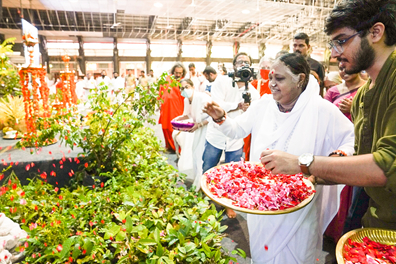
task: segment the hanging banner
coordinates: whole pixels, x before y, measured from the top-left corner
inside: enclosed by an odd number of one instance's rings
[[[38,41],[38,29],[24,19],[21,19],[22,23],[22,27],[24,43],[25,65],[23,66],[39,67],[40,65],[40,55]],[[33,53],[33,63],[34,64],[30,65],[30,59],[31,61],[30,54],[28,50],[29,49],[34,49]]]

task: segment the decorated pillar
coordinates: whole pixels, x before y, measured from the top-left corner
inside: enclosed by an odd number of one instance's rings
[[[78,48],[79,55],[78,62],[81,70],[84,75],[86,75],[86,62],[84,50],[83,45],[83,40],[82,36],[77,36],[78,41],[79,45],[79,50]]]
[[[113,47],[113,58],[114,70],[112,71],[119,73],[119,59],[117,43],[117,38],[114,38]]]
[[[233,45],[233,54],[234,58],[238,53],[240,48],[240,43],[237,41],[235,41]]]
[[[178,51],[177,56],[177,61],[181,61],[182,57],[182,40],[180,39],[178,39],[177,42]]]
[[[212,51],[211,50],[213,45],[211,40],[208,40],[206,43],[206,65],[209,66],[210,66],[211,62],[211,55]]]
[[[261,58],[265,56],[265,53],[266,47],[265,43],[260,43],[259,46],[259,58]]]
[[[146,73],[148,74],[150,71],[152,62],[151,53],[151,46],[150,46],[151,44],[150,39],[146,39],[146,46],[147,44],[146,49]]]

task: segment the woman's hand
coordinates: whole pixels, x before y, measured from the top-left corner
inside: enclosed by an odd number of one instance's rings
[[[216,102],[212,101],[212,102],[207,102],[203,109],[203,112],[208,114],[210,116],[215,120],[222,118],[224,116],[225,112]]]
[[[350,113],[353,99],[351,98],[346,98],[342,100],[339,105],[339,108],[342,113]]]
[[[196,130],[200,128],[200,123],[195,123],[194,125],[188,132],[192,133],[196,131]]]
[[[266,150],[261,153],[260,158],[261,163],[264,165],[267,170],[271,170],[273,174],[280,174],[278,173],[287,174],[296,174],[301,172],[301,170],[298,161],[298,156],[293,155],[282,151],[276,150]]]

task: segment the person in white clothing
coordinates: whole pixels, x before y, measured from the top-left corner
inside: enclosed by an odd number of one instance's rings
[[[109,86],[110,82],[110,78],[106,75],[106,71],[104,70],[102,70],[101,74],[102,75],[98,77],[96,81],[96,85],[99,86],[100,86],[101,83],[104,83],[104,85]]]
[[[83,100],[86,101],[87,101],[90,94],[92,90],[94,90],[96,87],[96,83],[94,79],[94,78],[91,73],[88,73],[86,77],[84,78],[85,82],[84,87],[84,95]]]
[[[186,76],[186,78],[189,78],[194,84],[195,91],[196,90],[201,92],[205,91],[205,86],[202,84],[205,82],[205,78],[201,73],[196,71],[196,68],[194,63],[190,63],[188,67],[189,67],[189,72]]]
[[[192,157],[193,171],[194,181],[193,186],[197,187],[195,188],[196,192],[200,190],[202,173],[202,163],[203,165],[202,156],[205,145],[205,139],[208,121],[208,115],[202,112],[202,108],[207,102],[211,101],[211,97],[207,94],[202,92],[199,92],[194,89],[194,83],[189,79],[184,79],[180,81],[181,85],[181,94],[184,98],[184,111],[182,115],[174,119],[177,120],[184,120],[191,119],[196,124],[187,132],[194,133],[194,138],[192,148],[187,155],[188,157]]]
[[[264,94],[261,99],[253,103],[245,113],[234,119],[229,115],[214,102],[207,104],[204,109],[219,125],[218,130],[232,138],[243,138],[252,133],[252,140],[250,160],[254,162],[260,162],[260,153],[266,149],[281,150],[296,155],[307,153],[326,156],[341,153],[348,155],[352,155],[354,151],[354,136],[352,123],[332,104],[319,96],[319,86],[317,81],[310,73],[310,68],[304,57],[299,54],[292,53],[281,56],[272,66],[269,75],[271,94]],[[300,210],[287,214],[266,216],[248,214],[247,220],[248,224],[252,264],[308,264],[315,263],[322,249],[322,236],[327,226],[338,211],[339,201],[339,194],[344,186],[334,185],[325,186],[317,185],[315,197],[312,202]],[[314,175],[309,178],[314,180]]]
[[[249,83],[247,89],[245,87],[246,84],[239,79],[233,79],[227,76],[222,75],[218,75],[212,85],[211,92],[212,100],[219,104],[226,111],[229,116],[234,118],[242,114],[249,107],[249,103],[244,103],[243,93],[247,91],[251,94],[251,101],[259,100],[260,96],[256,89]],[[205,149],[203,156],[203,172],[205,172],[219,163],[223,151],[225,151],[225,162],[228,163],[232,161],[240,161],[242,157],[243,147],[244,143],[243,139],[232,139],[226,136],[218,130],[213,122],[210,122],[207,129]],[[248,54],[241,52],[236,55],[233,61],[235,72],[237,72],[240,67],[250,66],[252,61]],[[229,218],[236,218],[236,213],[231,209],[226,208],[226,213]]]

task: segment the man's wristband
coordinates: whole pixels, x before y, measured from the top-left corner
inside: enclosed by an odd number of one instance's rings
[[[219,125],[220,125],[225,122],[226,117],[226,113],[224,110],[224,115],[220,118],[218,119],[214,119],[212,118],[215,123]]]
[[[328,155],[330,156],[334,155],[343,156],[347,156],[347,154],[341,150],[337,150],[332,152]]]

